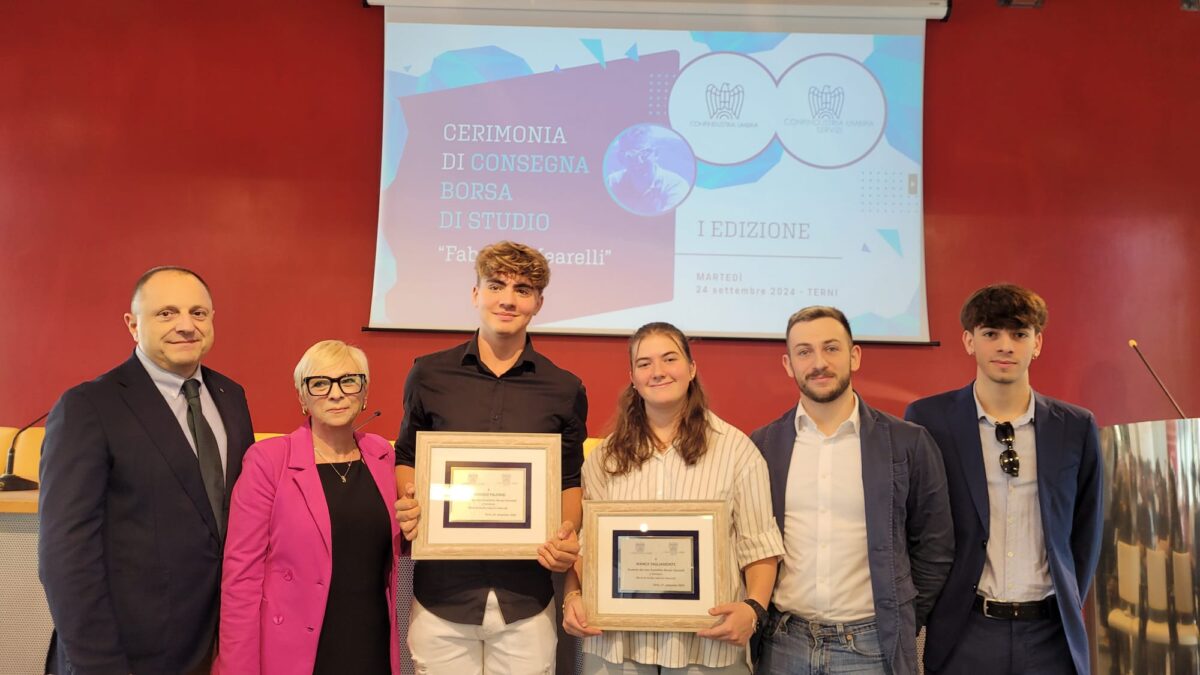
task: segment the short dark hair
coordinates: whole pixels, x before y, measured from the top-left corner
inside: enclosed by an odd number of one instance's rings
[[[1035,333],[1041,333],[1046,325],[1048,317],[1047,307],[1044,299],[1032,290],[1015,284],[1002,283],[987,286],[975,291],[964,304],[960,313],[960,321],[965,331],[971,332],[980,327],[1014,330],[1024,328],[1032,328]]]
[[[821,318],[831,318],[837,320],[844,328],[852,345],[854,341],[851,326],[845,314],[840,310],[834,307],[817,305],[803,308],[790,316],[788,320],[785,332],[785,341],[791,329],[795,324],[809,322]]]
[[[200,275],[190,269],[179,266],[166,265],[151,268],[142,274],[136,282],[131,295],[131,305],[136,302],[138,296],[145,285],[151,278],[160,273],[171,272],[186,274],[191,276],[201,283],[205,290],[211,295],[211,291],[208,285]]]

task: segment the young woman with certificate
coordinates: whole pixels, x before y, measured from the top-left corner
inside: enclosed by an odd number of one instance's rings
[[[686,336],[670,323],[651,323],[640,328],[630,340],[631,386],[622,393],[613,432],[585,461],[583,472],[584,500],[720,500],[731,504],[730,531],[716,534],[730,540],[727,578],[716,580],[735,601],[711,607],[712,626],[698,632],[601,631],[589,625],[577,570],[567,572],[563,626],[568,633],[584,638],[583,674],[668,673],[673,675],[748,674],[747,643],[765,612],[775,580],[777,559],[785,550],[772,513],[767,468],[759,452],[745,435],[709,411]],[[687,557],[695,545],[684,533],[670,533],[660,538],[632,535],[615,541],[616,581],[608,592],[617,597],[669,597],[673,594],[687,595],[692,582],[686,566],[672,562]]]

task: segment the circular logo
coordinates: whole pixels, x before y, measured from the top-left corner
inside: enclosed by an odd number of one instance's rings
[[[886,123],[887,105],[881,85],[872,73],[860,62],[850,57],[838,54],[817,54],[797,62],[784,73],[778,85],[779,99],[777,133],[785,149],[799,161],[820,168],[841,168],[859,161],[872,151],[882,137]]]
[[[774,124],[777,95],[774,79],[761,63],[742,54],[719,52],[697,58],[685,66],[674,83],[669,99],[668,110],[671,126],[679,131],[690,144],[698,158],[710,164],[727,165],[740,163],[755,157],[767,147],[775,134]]]

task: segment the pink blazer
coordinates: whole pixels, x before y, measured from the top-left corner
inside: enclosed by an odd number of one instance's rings
[[[242,473],[233,490],[223,566],[219,650],[213,672],[230,675],[246,673],[312,673],[323,620],[332,568],[330,516],[315,463],[311,428],[306,424],[288,435],[256,442],[245,455]],[[378,434],[355,434],[365,465],[369,468],[389,513],[393,512],[396,495],[394,448]],[[397,522],[392,518],[393,561],[381,603],[386,601],[391,622],[391,671],[395,675],[400,672],[395,606],[396,558],[402,538]]]

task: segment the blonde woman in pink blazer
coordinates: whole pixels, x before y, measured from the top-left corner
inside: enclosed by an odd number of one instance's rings
[[[368,363],[361,350],[331,339],[312,346],[299,361],[294,376],[302,412],[309,420],[291,434],[258,442],[246,452],[241,476],[233,490],[223,569],[219,648],[214,672],[227,674],[258,673],[399,673],[399,648],[395,610],[395,563],[402,537],[391,511],[396,498],[393,446],[380,436],[353,432],[354,421],[367,405]]]

